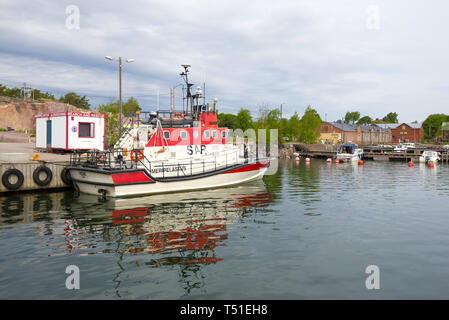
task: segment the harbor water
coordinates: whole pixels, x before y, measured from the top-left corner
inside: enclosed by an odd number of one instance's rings
[[[448,299],[449,293],[449,166],[441,164],[432,169],[424,165],[407,166],[405,162],[367,162],[362,166],[355,164],[338,164],[312,159],[310,164],[288,160],[280,161],[277,174],[264,177],[263,181],[228,188],[125,199],[103,199],[86,195],[77,195],[69,191],[0,195],[0,299]],[[80,271],[80,289],[71,291],[66,288],[66,267],[76,265]],[[379,289],[367,289],[367,266],[377,266],[379,271]]]

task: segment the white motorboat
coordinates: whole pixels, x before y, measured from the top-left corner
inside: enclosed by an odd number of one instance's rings
[[[119,197],[215,188],[238,184],[263,178],[270,163],[268,158],[248,157],[246,145],[230,143],[228,128],[219,128],[217,121],[216,102],[199,105],[200,100],[205,100],[199,87],[194,95],[190,93],[190,84],[187,77],[189,66],[184,65],[185,70],[181,75],[187,84],[187,92],[186,96],[187,106],[183,112],[161,111],[148,113],[149,117],[142,120],[139,126],[129,129],[121,136],[113,151],[97,152],[72,155],[69,171],[76,190],[85,193],[104,196]]]
[[[430,162],[435,163],[439,161],[440,159],[438,152],[429,150],[425,150],[421,155],[419,158],[419,162],[428,163]]]
[[[357,144],[351,143],[347,143],[341,145],[337,153],[337,160],[344,162],[349,162],[362,160],[364,156],[364,152],[362,148],[359,148]]]
[[[399,144],[394,148],[394,152],[401,153],[407,152],[409,148],[410,149],[415,149],[416,147],[414,143],[401,143],[403,144]]]

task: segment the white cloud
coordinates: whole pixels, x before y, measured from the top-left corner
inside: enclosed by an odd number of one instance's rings
[[[435,1],[431,7],[419,1],[248,1],[134,1],[128,4],[121,1],[60,1],[56,3],[17,0],[2,3],[0,13],[0,78],[18,82],[32,82],[33,86],[65,91],[78,91],[101,103],[101,97],[117,96],[117,66],[104,59],[105,55],[135,58],[136,62],[124,66],[124,96],[134,95],[146,105],[154,105],[156,88],[160,88],[162,102],[168,102],[168,87],[179,83],[180,63],[191,63],[193,82],[207,82],[206,91],[210,98],[219,97],[221,112],[237,111],[241,107],[249,107],[256,116],[258,104],[267,103],[277,106],[285,102],[284,114],[289,115],[296,111],[301,113],[309,103],[329,119],[341,118],[347,110],[356,110],[374,117],[381,117],[391,111],[397,111],[402,121],[423,120],[429,113],[446,112],[449,98],[446,79],[448,72],[448,44],[444,37],[449,23],[445,18],[448,7],[445,1]],[[80,30],[68,30],[65,26],[65,7],[71,4],[80,5]],[[378,6],[380,15],[380,30],[366,29],[366,8],[370,5]]]

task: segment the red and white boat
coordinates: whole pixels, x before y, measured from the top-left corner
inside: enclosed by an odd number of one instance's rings
[[[195,190],[223,187],[261,179],[266,172],[270,163],[268,159],[249,158],[243,144],[231,143],[228,128],[221,128],[217,126],[216,98],[213,103],[199,104],[200,100],[205,100],[199,87],[194,95],[190,93],[191,85],[188,81],[188,65],[183,65],[185,70],[181,75],[187,84],[186,106],[182,112],[166,111],[152,112],[135,127],[129,129],[120,138],[113,150],[102,152],[91,152],[84,154],[73,154],[69,168],[71,178],[76,189],[84,193],[103,196],[120,197]]]

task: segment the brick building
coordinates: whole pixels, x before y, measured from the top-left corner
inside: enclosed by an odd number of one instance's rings
[[[349,124],[341,122],[322,122],[322,125],[320,134],[320,138],[323,142],[334,143],[346,143],[351,142],[359,144],[368,144],[391,143],[392,139],[392,134],[390,128],[383,128],[375,124],[365,125]]]
[[[411,142],[418,143],[424,141],[424,129],[421,123],[403,123],[401,124],[379,124],[380,127],[385,128],[390,128],[392,135],[392,143],[400,143]]]

